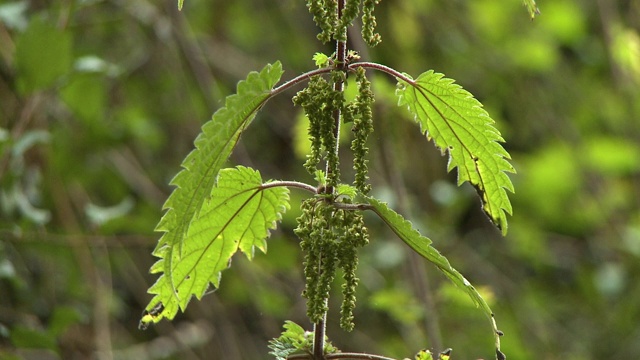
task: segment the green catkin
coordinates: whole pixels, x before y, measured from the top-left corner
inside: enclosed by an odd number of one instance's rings
[[[324,203],[313,198],[305,201],[302,207],[303,213],[298,219],[298,227],[294,232],[300,237],[301,241],[300,245],[305,254],[304,261],[305,287],[303,295],[307,300],[307,315],[311,321],[316,322],[320,321],[326,311],[326,304],[324,291],[326,280],[323,276],[324,253],[327,247],[324,242],[325,232],[327,225],[326,219],[323,211]]]
[[[375,46],[381,42],[381,38],[378,33],[374,33],[376,25],[377,25],[375,15],[373,14],[375,6],[381,1],[379,0],[363,0],[362,33],[363,40],[371,47]]]
[[[357,249],[368,243],[368,233],[365,227],[362,215],[353,211],[345,212],[343,227],[344,234],[340,242],[340,246],[338,256],[343,273],[344,284],[342,286],[342,291],[343,299],[341,307],[341,316],[340,323],[341,327],[347,331],[351,331],[354,326],[354,317],[353,312],[356,305],[356,298],[355,293],[359,280],[356,276],[356,271],[358,263],[357,253]]]
[[[370,184],[367,184],[368,177],[367,156],[369,149],[366,145],[367,140],[373,129],[372,104],[375,101],[371,89],[371,85],[366,77],[364,68],[358,68],[356,75],[356,79],[359,89],[359,93],[356,98],[352,107],[355,114],[353,121],[352,131],[354,135],[351,146],[354,155],[353,166],[355,173],[354,186],[365,195],[371,190]]]
[[[344,111],[345,106],[344,94],[334,89],[335,81],[344,81],[344,71],[333,71],[331,83],[327,81],[321,76],[315,76],[311,78],[307,87],[299,92],[293,99],[294,104],[302,107],[310,123],[309,130],[309,138],[311,142],[311,151],[304,165],[306,170],[313,175],[318,169],[319,163],[324,156],[330,170],[327,174],[327,186],[334,187],[339,183],[340,176],[338,155],[336,151],[337,145],[335,115],[336,110]]]
[[[338,25],[338,0],[324,0],[326,12],[326,20],[325,20],[327,28],[326,32],[328,33],[329,42],[333,36],[335,37]],[[324,43],[328,42],[321,39]]]
[[[326,103],[331,105],[327,107],[326,122],[326,128],[324,132],[323,144],[326,150],[326,159],[328,167],[331,171],[327,173],[327,186],[334,187],[339,183],[340,176],[339,159],[336,149],[338,140],[336,136],[337,135],[335,117],[335,112],[339,111],[343,112],[345,108],[344,92],[335,91],[333,87],[336,82],[346,82],[345,73],[342,71],[334,71],[331,75],[331,91],[327,93]]]
[[[349,332],[354,328],[353,313],[356,303],[355,291],[359,281],[355,274],[358,263],[357,250],[368,242],[368,234],[361,214],[357,211],[341,209],[332,204],[336,199],[330,195],[319,196],[305,201],[301,204],[302,214],[297,218],[298,226],[294,231],[301,241],[300,245],[304,253],[304,272],[306,283],[303,295],[307,300],[307,315],[312,322],[320,322],[328,309],[328,298],[337,267],[342,268],[344,283],[342,287],[341,326]],[[349,104],[345,103],[344,92],[335,90],[337,84],[346,82],[346,71],[336,70],[331,73],[330,80],[318,75],[311,78],[307,86],[294,97],[294,104],[302,107],[309,121],[309,135],[311,150],[304,165],[306,170],[312,175],[316,173],[322,160],[326,163],[326,188],[335,188],[340,182],[338,147],[337,115],[340,111],[343,123],[353,123],[354,140],[350,146],[354,154],[355,187],[365,195],[369,190],[366,157],[369,150],[365,144],[373,128],[371,107],[374,100],[364,69],[360,67],[355,74],[359,92],[355,100]],[[321,31],[317,38],[325,43],[332,40],[345,41],[348,28],[359,14],[359,7],[363,7],[363,38],[371,47],[380,42],[380,35],[374,32],[376,22],[373,10],[380,0],[345,0],[340,19],[338,16],[338,0],[308,0],[307,5]],[[345,64],[336,64],[336,68],[345,69]]]
[[[361,0],[345,0],[345,5],[342,12],[338,27],[336,31],[336,40],[341,41],[346,41],[347,27],[352,25],[353,22],[358,15],[360,6]]]
[[[321,31],[317,36],[318,39],[324,43],[330,42],[335,26],[333,19],[336,18],[330,14],[335,11],[336,8],[330,9],[327,5],[336,0],[307,0],[307,6],[309,11],[313,16],[314,21]]]
[[[310,198],[301,204],[302,214],[297,218],[298,226],[294,231],[301,240],[301,248],[305,254],[304,261],[305,287],[303,295],[307,300],[307,315],[312,322],[319,322],[328,308],[327,301],[338,263],[338,233],[343,230],[338,226],[343,220],[340,214],[334,214],[335,210],[333,206],[317,198]]]
[[[310,174],[314,174],[322,157],[323,149],[323,134],[326,130],[328,120],[327,118],[332,116],[326,108],[327,97],[329,93],[333,91],[332,87],[325,79],[320,76],[315,76],[311,78],[307,87],[296,94],[293,99],[294,104],[302,107],[310,123],[308,133],[311,144],[311,152],[308,156],[304,166]]]
[[[326,205],[323,209],[323,216],[326,220],[326,225],[323,229],[321,238],[317,240],[320,246],[320,258],[318,262],[319,279],[316,294],[314,301],[315,311],[310,319],[315,322],[319,321],[328,309],[328,300],[330,293],[331,285],[334,279],[337,266],[338,266],[338,247],[336,230],[340,230],[339,226],[335,227],[335,222],[340,222],[339,214],[335,214],[333,207]]]
[[[311,299],[315,299],[316,297],[319,280],[319,275],[317,269],[318,258],[319,252],[313,235],[312,236],[314,224],[313,220],[314,216],[314,210],[317,200],[313,198],[302,201],[301,207],[302,213],[297,219],[298,225],[294,232],[301,239],[300,246],[304,253],[304,261],[305,289],[303,292],[303,296],[308,299],[307,311],[309,316],[314,313],[317,306],[312,306]]]
[[[316,24],[321,30],[317,37],[322,43],[327,43],[333,40],[342,41],[346,41],[347,33],[347,27],[350,26],[358,15],[361,3],[363,10],[362,21],[362,36],[364,41],[370,46],[375,46],[382,41],[379,34],[375,32],[376,20],[374,13],[374,8],[381,0],[345,0],[344,7],[340,18],[338,18],[338,0],[307,0],[307,6]]]
[[[307,315],[312,322],[320,321],[328,309],[328,300],[332,283],[338,267],[342,269],[344,282],[342,286],[341,327],[348,331],[353,330],[353,312],[356,305],[356,290],[359,280],[356,276],[356,271],[358,263],[357,250],[368,243],[368,233],[361,214],[355,211],[339,209],[324,199],[312,198],[303,202],[301,206],[302,214],[297,218],[298,226],[294,231],[301,240],[301,247],[305,254],[304,263],[304,271],[306,283],[303,295],[307,300]]]

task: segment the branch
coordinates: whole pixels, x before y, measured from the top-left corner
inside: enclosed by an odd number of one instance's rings
[[[308,191],[314,194],[319,193],[317,188],[305,183],[294,181],[271,181],[260,186],[260,190],[263,190],[275,187],[291,187],[300,189]]]
[[[324,68],[316,69],[302,74],[292,79],[287,81],[279,86],[271,90],[270,96],[274,96],[302,82],[307,81],[312,77],[316,75],[324,74],[333,71],[333,67],[326,67]]]
[[[382,356],[364,353],[335,353],[325,355],[325,360],[348,359],[354,359],[377,360],[395,360],[397,359]],[[306,354],[299,354],[295,355],[287,356],[287,360],[309,360],[313,359],[312,355]]]
[[[348,65],[348,70],[354,70],[360,67],[367,69],[372,69],[384,72],[390,75],[400,79],[406,82],[415,86],[416,84],[414,80],[408,76],[390,67],[381,64],[370,62],[357,62]]]
[[[335,354],[330,354],[325,356],[327,360],[336,359],[357,359],[378,360],[397,360],[395,359],[377,355],[362,353],[337,353]]]

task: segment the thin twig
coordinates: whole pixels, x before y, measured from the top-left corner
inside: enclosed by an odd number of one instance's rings
[[[390,75],[400,79],[410,84],[415,85],[415,80],[404,74],[390,67],[381,64],[370,62],[358,62],[349,64],[348,69],[350,70],[354,70],[360,67],[368,69],[372,69],[384,72]]]
[[[292,79],[287,81],[279,86],[271,90],[270,97],[272,97],[302,82],[307,81],[312,77],[316,75],[324,74],[333,71],[333,69],[329,67],[317,69],[310,71],[306,72]]]
[[[354,359],[377,360],[395,360],[397,359],[382,356],[364,353],[335,353],[333,354],[329,354],[325,356],[325,360],[348,359]],[[299,354],[295,355],[287,356],[287,360],[311,360],[313,359],[312,355],[306,354]]]
[[[326,360],[341,359],[357,359],[378,360],[397,360],[392,358],[377,355],[362,353],[337,353],[335,354],[330,354],[326,356]]]
[[[317,194],[318,190],[317,188],[305,183],[294,181],[271,181],[271,182],[263,184],[260,187],[262,190],[270,188],[279,187],[291,187],[300,189],[308,191],[314,194]]]

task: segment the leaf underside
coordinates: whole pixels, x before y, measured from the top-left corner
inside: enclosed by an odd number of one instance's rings
[[[152,273],[164,273],[150,289],[149,293],[157,295],[151,300],[149,309],[162,302],[164,310],[151,320],[158,322],[164,317],[172,319],[179,308],[184,310],[192,296],[200,299],[206,292],[211,284],[217,288],[220,282],[220,273],[228,267],[232,256],[239,250],[252,260],[255,247],[266,253],[266,243],[270,230],[275,228],[282,215],[289,207],[289,190],[285,187],[271,187],[264,190],[259,171],[244,167],[223,169],[219,172],[217,184],[197,215],[192,221],[184,237],[182,251],[166,252],[166,257],[159,260],[151,269]],[[172,264],[169,269],[164,268],[165,264]]]
[[[179,268],[182,260],[191,249],[187,239],[189,234],[193,234],[192,226],[203,216],[202,211],[207,201],[211,201],[218,173],[227,160],[241,133],[254,118],[256,113],[271,96],[271,91],[282,75],[283,71],[280,62],[267,66],[260,72],[251,72],[245,80],[238,83],[237,93],[226,98],[225,107],[216,111],[211,120],[204,124],[201,132],[195,140],[195,149],[184,159],[181,171],[172,179],[171,185],[177,186],[162,207],[167,210],[155,230],[163,233],[153,253],[159,260],[152,266],[151,273],[165,273],[151,289],[150,293],[159,295],[161,290],[164,295],[160,299],[157,295],[147,307],[147,311],[156,307],[159,301],[163,301],[164,310],[161,315],[170,319],[176,314],[179,304],[183,310],[190,297],[178,292],[178,283],[184,280],[172,275],[174,269]],[[166,288],[158,285],[160,283],[167,284],[172,291],[170,296],[165,292]]]
[[[494,121],[471,94],[441,74],[428,70],[412,82],[400,81],[397,93],[399,100],[398,105],[407,107],[422,131],[443,152],[449,152],[448,172],[458,167],[458,186],[467,181],[475,187],[482,199],[484,212],[506,235],[507,225],[506,213],[512,214],[512,206],[505,190],[514,191],[513,185],[506,172],[516,172],[509,162],[510,156],[500,143],[504,141],[499,132],[494,126]]]
[[[423,236],[413,227],[411,223],[393,210],[389,208],[386,204],[374,198],[367,197],[366,201],[370,205],[372,210],[384,221],[395,234],[416,252],[433,264],[439,269],[456,285],[465,291],[477,307],[481,308],[485,314],[491,321],[494,332],[497,351],[500,347],[499,343],[498,332],[493,317],[493,313],[489,306],[480,294],[462,274],[452,267],[447,258],[431,245],[432,241],[428,238]]]

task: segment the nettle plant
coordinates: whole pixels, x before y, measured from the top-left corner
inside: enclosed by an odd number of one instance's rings
[[[370,241],[362,212],[373,212],[404,242],[443,272],[445,276],[462,289],[488,317],[494,335],[497,360],[506,358],[500,350],[500,335],[492,311],[480,294],[432,245],[432,241],[418,232],[412,224],[381,201],[368,195],[371,189],[367,173],[367,139],[373,130],[372,106],[374,98],[366,71],[380,71],[397,79],[398,106],[407,108],[428,139],[449,156],[448,171],[457,168],[458,185],[468,182],[475,187],[481,198],[483,210],[504,235],[507,230],[507,215],[512,209],[506,190],[515,191],[506,172],[515,172],[509,161],[509,155],[500,143],[504,141],[491,118],[476,99],[452,80],[430,70],[415,78],[381,64],[361,61],[357,53],[347,48],[347,29],[362,12],[362,37],[369,46],[376,46],[381,40],[375,30],[374,8],[381,0],[307,0],[307,6],[320,30],[319,41],[336,43],[334,55],[315,54],[313,58],[318,68],[278,85],[283,71],[279,62],[265,66],[260,72],[251,72],[245,80],[238,83],[237,90],[203,127],[195,142],[195,148],[183,161],[181,170],[170,183],[176,187],[164,205],[166,212],[155,229],[163,234],[152,254],[160,259],[151,267],[150,272],[161,275],[148,292],[154,295],[139,322],[142,330],[164,318],[172,320],[180,309],[184,311],[192,297],[199,299],[220,285],[221,272],[229,266],[231,257],[239,250],[252,260],[255,247],[266,253],[266,240],[289,207],[289,188],[305,191],[311,196],[302,202],[296,232],[304,255],[304,275],[307,283],[302,295],[307,301],[307,316],[315,328],[307,332],[300,326],[288,321],[281,336],[270,343],[272,354],[278,359],[389,359],[378,355],[340,352],[328,342],[325,327],[330,289],[337,270],[341,269],[344,278],[340,325],[347,330],[354,329],[353,312],[356,301],[358,250]],[[312,146],[303,167],[316,178],[316,185],[294,181],[264,181],[258,171],[247,167],[222,168],[242,133],[267,101],[285,90],[304,83],[306,87],[293,97],[294,104],[301,107],[309,121],[308,136]],[[351,125],[354,178],[351,184],[343,183],[339,169],[339,134],[342,123]],[[355,78],[357,96],[351,101],[345,100],[345,85],[348,75]],[[537,10],[533,0],[524,0],[532,18]],[[414,359],[432,359],[431,351],[423,350]],[[449,350],[437,355],[442,359],[449,358]]]

